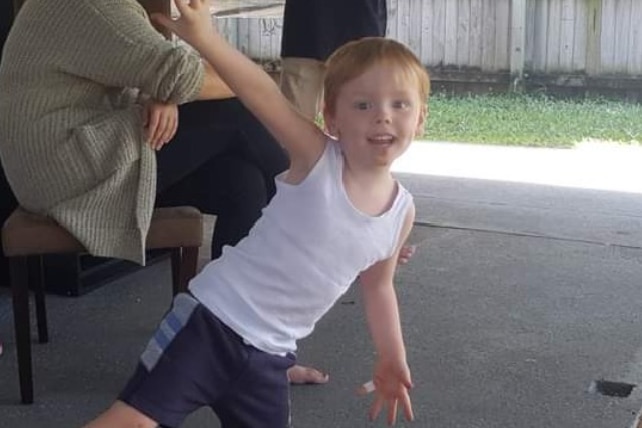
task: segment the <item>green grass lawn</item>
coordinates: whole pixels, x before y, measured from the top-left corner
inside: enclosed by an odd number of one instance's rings
[[[430,115],[427,121],[423,138],[428,140],[526,146],[555,147],[571,147],[576,143],[588,140],[600,140],[630,144],[642,144],[642,105],[604,99],[566,100],[555,99],[539,95],[524,95],[514,94],[453,97],[435,93],[430,99],[429,106]]]

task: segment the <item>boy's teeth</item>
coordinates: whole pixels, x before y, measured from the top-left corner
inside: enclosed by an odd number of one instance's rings
[[[392,140],[392,137],[390,136],[379,136],[375,137],[372,137],[371,140],[378,142],[388,142]]]

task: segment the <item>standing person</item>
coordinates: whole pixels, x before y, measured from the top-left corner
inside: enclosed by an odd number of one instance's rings
[[[281,89],[285,96],[307,117],[314,120],[320,111],[323,92],[323,79],[325,71],[325,61],[337,48],[350,41],[369,36],[385,37],[387,22],[386,0],[286,0],[284,9],[281,52],[281,64],[282,68],[280,80]]]
[[[329,60],[326,80],[324,118],[329,130],[339,139],[331,139],[287,101],[269,76],[250,60],[226,43],[223,37],[212,29],[209,13],[209,0],[174,1],[181,15],[176,21],[157,15],[157,20],[198,49],[250,109],[290,153],[290,169],[277,177],[277,192],[248,236],[211,263],[190,282],[190,294],[179,294],[142,355],[133,377],[112,407],[88,424],[88,428],[179,426],[187,415],[205,405],[214,409],[224,427],[286,427],[289,423],[289,391],[286,370],[294,364],[295,342],[311,333],[315,324],[359,276],[367,320],[377,355],[373,373],[374,401],[368,415],[374,420],[386,407],[388,424],[395,422],[399,405],[408,421],[414,419],[409,392],[412,383],[405,351],[393,278],[400,250],[412,227],[415,211],[412,197],[390,173],[391,163],[405,151],[424,123],[429,85],[428,73],[413,53],[397,42],[380,38],[365,39],[343,46]]]

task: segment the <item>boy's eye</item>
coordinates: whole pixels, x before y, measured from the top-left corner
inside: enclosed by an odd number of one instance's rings
[[[404,100],[398,100],[393,102],[393,107],[397,109],[406,109],[411,107],[411,105],[410,101]]]
[[[354,103],[355,108],[359,110],[367,110],[371,108],[372,107],[372,103],[364,101],[362,101]]]

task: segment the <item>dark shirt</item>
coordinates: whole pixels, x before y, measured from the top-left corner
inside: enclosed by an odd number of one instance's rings
[[[6,0],[0,2],[0,55],[6,39],[13,20],[13,2]]]
[[[281,57],[300,57],[324,60],[338,47],[349,41],[368,36],[385,36],[387,16],[386,0],[286,0],[283,23],[283,34],[281,50]]]

